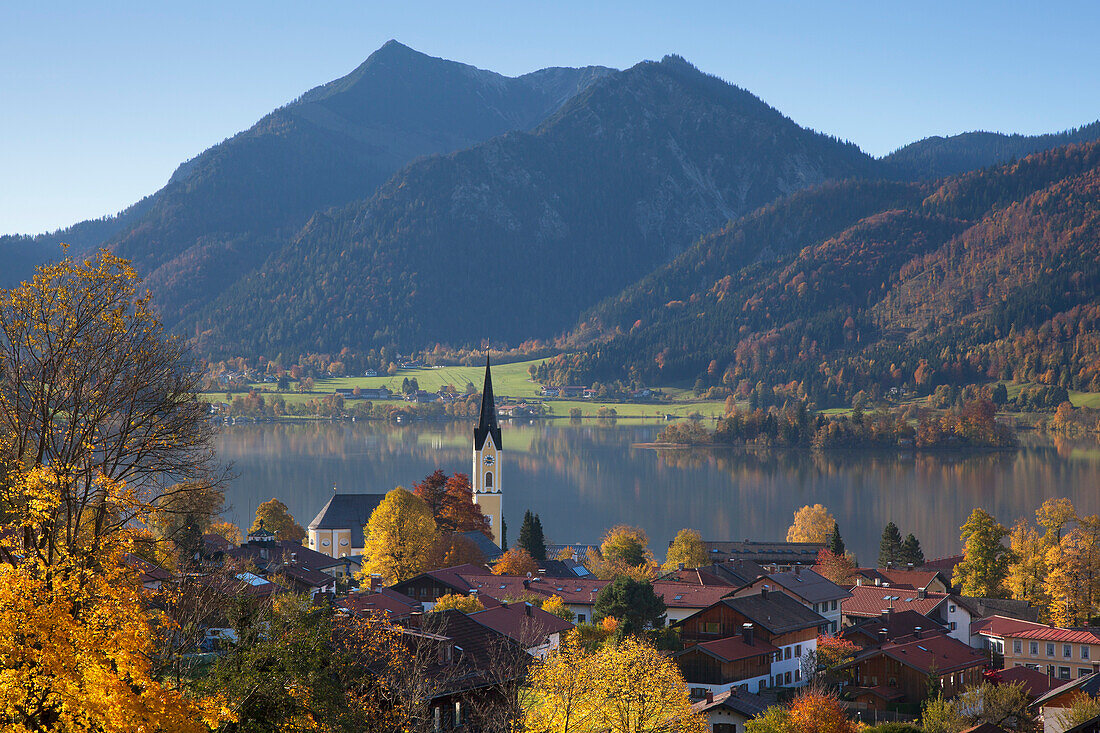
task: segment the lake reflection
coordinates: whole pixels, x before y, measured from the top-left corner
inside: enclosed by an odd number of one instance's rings
[[[838,519],[846,544],[864,563],[876,560],[881,529],[890,519],[919,538],[929,558],[959,552],[959,528],[975,505],[984,507],[1008,527],[1050,497],[1067,496],[1086,514],[1100,511],[1100,449],[1095,441],[1051,441],[1025,433],[1023,449],[1014,454],[941,454],[753,452],[709,449],[660,451],[631,446],[654,439],[662,425],[570,424],[560,420],[504,426],[505,457],[502,472],[510,539],[516,538],[524,509],[539,513],[550,542],[597,542],[606,528],[619,522],[642,526],[650,535],[654,552],[663,560],[665,546],[681,527],[696,527],[706,539],[783,539],[794,510],[806,503],[824,503]],[[274,496],[284,501],[301,524],[306,525],[332,494],[333,486],[344,492],[384,492],[399,484],[408,487],[435,469],[469,472],[471,465],[471,424],[461,423],[397,425],[382,423],[265,424],[224,428],[218,440],[218,455],[238,474],[227,492],[230,519],[247,528],[257,504]]]

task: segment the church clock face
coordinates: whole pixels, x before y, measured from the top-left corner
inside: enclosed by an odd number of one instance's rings
[[[492,466],[495,461],[494,457],[490,455],[484,457],[483,461],[486,466]]]

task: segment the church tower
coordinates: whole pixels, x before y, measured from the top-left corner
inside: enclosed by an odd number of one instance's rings
[[[500,547],[502,539],[503,520],[501,486],[501,465],[502,453],[501,430],[499,426],[492,385],[489,361],[487,356],[479,422],[474,430],[472,484],[473,500],[489,520],[494,542]]]

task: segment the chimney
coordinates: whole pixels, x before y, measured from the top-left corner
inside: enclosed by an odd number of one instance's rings
[[[919,639],[923,638],[921,637],[922,631],[922,627],[917,625],[914,629],[914,634],[915,638]]]
[[[889,621],[892,617],[893,610],[892,606],[882,610],[882,615]]]
[[[508,601],[500,601],[500,607],[504,609],[508,609],[509,605]]]
[[[681,571],[685,570],[685,563],[683,562],[679,562],[678,565],[678,570]]]
[[[768,599],[769,585],[766,584],[762,586],[760,595],[763,600]]]
[[[796,576],[800,576],[801,572],[801,564],[797,564],[794,569],[794,570]]]
[[[875,579],[875,586],[881,586],[882,584],[881,578],[877,577]]]
[[[744,643],[749,646],[753,646],[754,640],[754,627],[752,623],[744,623],[742,626],[742,638]]]
[[[477,588],[473,588],[469,590],[469,595],[470,597],[477,598],[479,592]]]
[[[713,703],[713,692],[708,689],[705,694],[705,702],[709,704],[709,703]]]
[[[856,585],[858,586],[862,586],[863,584],[863,578],[861,577],[857,577],[856,580]]]
[[[908,570],[913,570],[914,568],[914,563],[912,562],[907,563]]]
[[[532,580],[528,578],[523,580],[523,585],[525,589],[525,590],[529,589],[531,581]]]
[[[524,607],[525,615],[529,617],[533,615],[531,609],[532,607],[530,603],[526,602],[524,603],[525,609]]]
[[[887,639],[888,635],[887,629],[883,628],[879,629],[877,633],[880,643],[885,643]]]
[[[921,588],[917,590],[918,599],[926,599],[927,597],[927,592],[925,588]]]
[[[293,565],[297,563],[297,553],[293,552],[290,555],[290,561]]]
[[[892,561],[887,561],[886,566],[887,570],[892,569],[893,563]]]

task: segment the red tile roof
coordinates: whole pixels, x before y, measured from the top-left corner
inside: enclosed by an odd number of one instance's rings
[[[575,627],[572,623],[526,603],[510,603],[469,614],[470,618],[528,647],[543,644],[551,634],[564,633]]]
[[[885,655],[921,672],[943,674],[984,665],[988,662],[986,655],[948,636],[937,634],[929,636],[924,634],[920,639],[910,637],[867,649],[842,667],[856,666],[861,662],[879,655]]]
[[[777,652],[778,648],[760,639],[755,639],[751,645],[745,643],[741,634],[725,638],[698,644],[684,650],[679,654],[684,654],[693,650],[702,651],[725,662],[729,662]]]
[[[996,670],[987,673],[986,678],[997,684],[1021,684],[1031,699],[1037,698],[1064,682],[1060,680],[1056,680],[1047,674],[1021,665],[1006,669]]]
[[[1002,616],[996,615],[971,622],[970,635],[1004,636],[1032,628],[1036,629],[1049,628],[1045,625]]]
[[[377,593],[350,593],[341,605],[355,612],[367,612],[378,613],[389,618],[404,618],[421,609],[421,605],[415,600],[386,587]]]
[[[925,588],[938,577],[946,586],[950,586],[950,580],[937,570],[908,570],[880,568],[861,568],[856,570],[856,574],[870,579],[873,584],[876,578],[883,583],[889,583],[891,587],[903,589],[914,590]]]
[[[891,608],[898,610],[913,610],[927,616],[947,598],[947,594],[927,593],[925,598],[920,598],[917,591],[890,587],[856,586],[850,589],[851,597],[843,600],[841,604],[842,612],[846,616],[878,617],[884,609]]]

